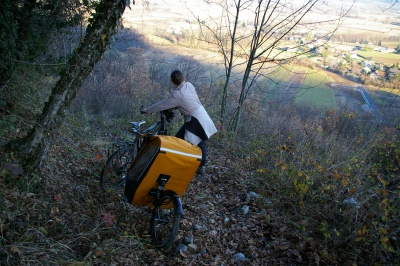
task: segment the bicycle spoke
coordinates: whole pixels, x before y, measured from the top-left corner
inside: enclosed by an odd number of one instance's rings
[[[128,169],[133,160],[133,159],[136,154],[136,150],[134,145],[131,146],[123,147],[115,151],[108,159],[106,165],[103,169],[101,173],[100,180],[101,187],[103,191],[110,192],[116,191],[118,192],[122,192],[122,188],[124,187],[126,179]]]

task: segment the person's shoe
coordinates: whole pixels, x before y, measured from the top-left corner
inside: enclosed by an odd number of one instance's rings
[[[196,174],[204,175],[205,173],[205,167],[203,166],[200,167],[199,166],[196,172]]]

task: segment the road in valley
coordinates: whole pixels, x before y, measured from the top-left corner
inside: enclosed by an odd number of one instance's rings
[[[367,106],[369,112],[374,116],[377,121],[382,122],[382,119],[379,112],[373,102],[369,94],[365,88],[364,86],[357,86],[357,89],[361,94]]]

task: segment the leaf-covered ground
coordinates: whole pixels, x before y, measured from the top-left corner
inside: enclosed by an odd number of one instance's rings
[[[325,248],[323,244],[312,237],[303,240],[295,234],[299,225],[287,226],[284,210],[275,208],[273,194],[268,198],[259,196],[250,171],[246,171],[246,160],[239,158],[232,152],[211,140],[209,144],[209,161],[205,176],[195,175],[182,199],[185,215],[181,221],[179,234],[174,245],[170,250],[161,252],[152,246],[148,232],[151,213],[147,208],[134,206],[123,203],[119,195],[111,195],[100,191],[98,176],[105,157],[99,148],[103,144],[76,140],[74,136],[61,137],[53,147],[50,157],[41,177],[22,175],[18,177],[12,176],[7,170],[2,171],[0,180],[2,188],[0,196],[1,210],[0,228],[1,232],[0,265],[233,265],[335,265],[338,254],[333,254]],[[194,245],[186,252],[177,250],[177,246],[188,238],[193,240]]]

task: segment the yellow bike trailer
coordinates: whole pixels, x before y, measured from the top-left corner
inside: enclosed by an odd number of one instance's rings
[[[202,158],[202,154],[200,148],[182,139],[172,136],[155,135],[145,142],[138,155],[131,165],[128,171],[125,187],[125,199],[130,203],[134,205],[149,206],[153,206],[154,197],[153,193],[160,190],[160,184],[163,191],[173,191],[177,196],[181,197],[186,190],[200,164]],[[165,209],[171,206],[164,206]]]

